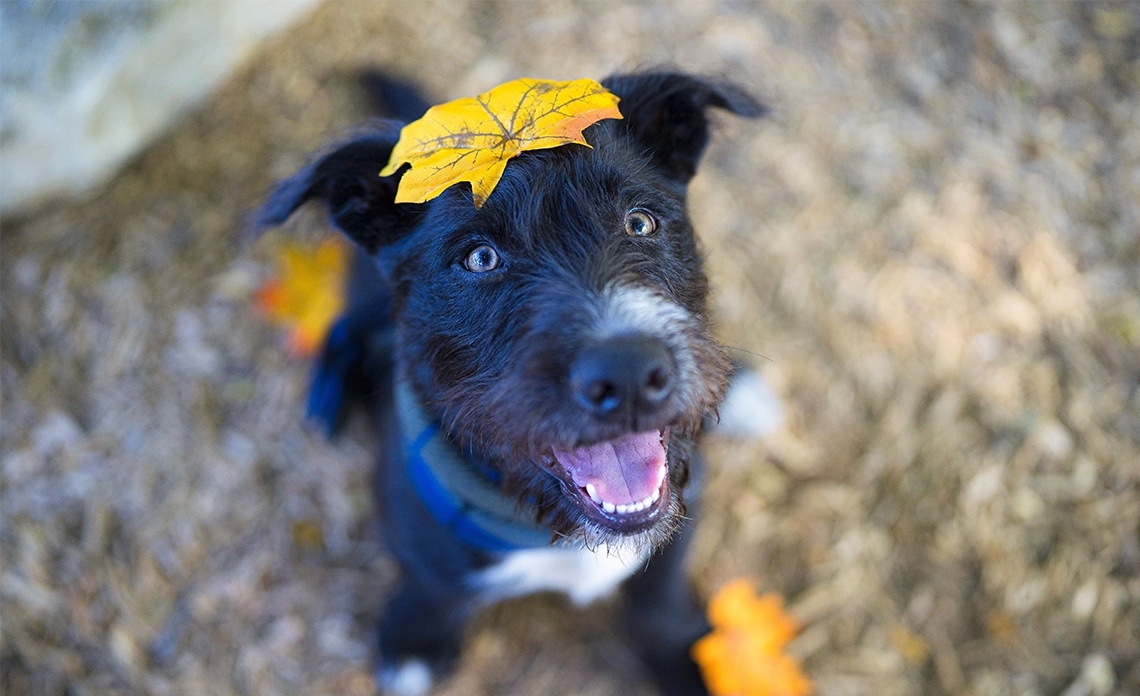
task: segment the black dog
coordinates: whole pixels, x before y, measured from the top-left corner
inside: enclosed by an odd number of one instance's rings
[[[394,204],[399,175],[380,177],[403,124],[386,120],[332,149],[276,189],[260,213],[259,225],[279,225],[310,198],[325,201],[332,222],[360,247],[348,315],[332,330],[314,385],[309,410],[336,423],[353,395],[367,395],[382,442],[377,481],[386,541],[406,570],[380,627],[381,684],[394,692],[422,692],[457,655],[462,622],[487,601],[537,591],[559,589],[581,604],[606,594],[626,579],[626,624],[633,645],[668,693],[705,693],[688,649],[709,627],[689,595],[682,575],[684,491],[697,461],[694,446],[704,416],[714,413],[726,389],[730,361],[709,332],[706,275],[685,206],[686,189],[709,138],[708,108],[715,107],[751,118],[763,109],[738,88],[669,71],[611,76],[601,84],[619,97],[623,120],[602,120],[584,131],[593,149],[575,145],[525,153],[513,160],[485,205],[477,210],[466,185],[452,187],[427,204]],[[423,113],[412,92],[381,84],[406,120]],[[659,554],[644,572],[637,572],[652,553]]]

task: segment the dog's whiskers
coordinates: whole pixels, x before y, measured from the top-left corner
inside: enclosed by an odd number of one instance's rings
[[[774,362],[774,360],[762,354],[738,347],[723,343],[718,342],[718,345],[723,348],[739,351],[753,356],[761,358],[770,362]]]

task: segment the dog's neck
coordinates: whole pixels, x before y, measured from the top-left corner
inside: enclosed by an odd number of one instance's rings
[[[535,506],[505,493],[499,486],[495,472],[466,452],[442,431],[438,422],[426,413],[410,385],[399,379],[395,386],[395,405],[406,453],[407,470],[415,491],[431,515],[460,540],[483,551],[496,553],[551,546],[551,529],[537,523]]]

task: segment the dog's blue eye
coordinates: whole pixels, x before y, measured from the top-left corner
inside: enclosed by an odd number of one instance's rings
[[[473,248],[467,255],[464,261],[464,267],[469,271],[476,273],[481,273],[490,271],[496,269],[500,264],[500,258],[497,252],[490,246],[485,244]]]
[[[657,230],[657,221],[648,213],[641,210],[633,210],[626,214],[625,229],[627,234],[631,236],[642,237],[651,235]]]

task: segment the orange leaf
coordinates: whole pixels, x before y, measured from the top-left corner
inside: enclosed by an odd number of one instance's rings
[[[294,243],[284,243],[277,253],[277,277],[266,281],[256,293],[256,304],[263,313],[277,323],[289,329],[288,348],[296,355],[307,356],[315,352],[332,322],[344,309],[344,280],[347,263],[347,253],[343,243],[330,239],[313,248]]]
[[[782,599],[773,593],[758,597],[748,580],[738,579],[728,584],[709,601],[708,616],[714,630],[695,643],[692,649],[692,658],[699,666],[710,692],[716,696],[806,696],[812,692],[813,686],[793,659],[782,651],[798,630],[795,620],[784,612]]]
[[[582,135],[582,129],[600,120],[622,117],[616,106],[619,99],[593,80],[583,79],[567,82],[520,79],[499,86],[475,98],[460,99],[433,107],[420,119],[405,126],[386,166],[379,174],[388,177],[406,163],[412,167],[401,179],[395,200],[399,203],[421,203],[436,197],[452,184],[470,181],[476,207],[481,207],[500,179],[508,160],[524,151],[551,148],[570,143],[578,143],[590,147]]]

